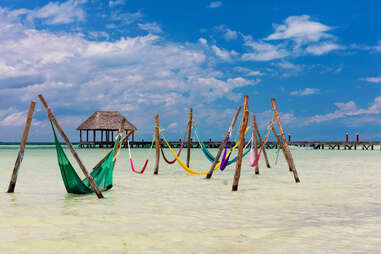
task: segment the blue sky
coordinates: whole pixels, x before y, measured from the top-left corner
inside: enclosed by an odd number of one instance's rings
[[[154,114],[159,112],[161,125],[171,139],[179,138],[184,129],[189,107],[193,108],[196,121],[204,138],[221,139],[237,106],[241,104],[243,95],[250,95],[250,111],[255,112],[263,131],[272,116],[270,98],[276,97],[286,132],[298,140],[343,140],[346,131],[354,138],[356,132],[360,132],[360,139],[381,140],[381,70],[380,66],[381,46],[381,20],[379,16],[381,5],[378,1],[268,1],[178,1],[118,0],[102,1],[94,0],[38,1],[2,0],[0,6],[0,141],[18,141],[21,135],[28,105],[39,93],[43,93],[70,137],[76,142],[79,135],[74,129],[96,110],[119,110],[140,129],[136,137],[148,139],[152,136]],[[30,137],[31,141],[48,141],[52,139],[45,111],[38,105]]]

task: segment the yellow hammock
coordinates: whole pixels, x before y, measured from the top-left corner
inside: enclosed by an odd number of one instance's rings
[[[165,137],[161,130],[162,129],[159,129],[160,133],[167,145],[171,152],[183,169],[189,173],[197,175],[204,175],[208,174],[209,170],[202,172],[198,172],[193,170],[186,166],[186,164],[179,158],[175,152],[171,147]],[[218,169],[221,163],[221,161],[219,161],[213,170],[214,170]],[[231,151],[230,150],[226,157],[233,151],[235,150],[238,145],[236,144]],[[245,134],[250,128],[250,127],[246,129]]]

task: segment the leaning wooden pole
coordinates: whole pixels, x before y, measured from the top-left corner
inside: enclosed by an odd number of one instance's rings
[[[253,137],[254,149],[255,158],[257,158],[258,154],[258,150],[257,133],[258,135],[256,127],[255,129],[256,123],[256,118],[254,114],[252,114],[252,129],[254,133]],[[258,161],[255,166],[255,174],[259,174],[259,161]]]
[[[277,108],[276,102],[275,98],[271,98],[272,107],[274,112],[274,115],[276,119],[280,134],[284,148],[285,151],[289,159],[291,168],[294,175],[295,182],[300,182],[293,159],[292,155],[287,143],[283,129],[281,123],[279,115]]]
[[[188,168],[190,165],[190,161],[191,145],[191,137],[192,123],[193,119],[192,121],[193,115],[192,108],[190,108],[189,115],[188,128],[188,132],[187,149],[187,159],[186,164]]]
[[[210,179],[219,160],[226,145],[227,140],[229,136],[233,130],[241,110],[241,106],[239,106],[234,116],[230,126],[229,129],[229,130],[225,137],[223,141],[220,145],[219,149],[211,168],[210,169],[206,177],[206,179]]]
[[[156,159],[154,169],[154,174],[157,175],[159,170],[159,166],[160,152],[160,147],[159,130],[159,114],[155,115],[155,141]]]
[[[240,128],[239,140],[238,151],[235,174],[232,187],[232,191],[237,191],[240,177],[241,168],[243,151],[245,140],[245,132],[248,122],[249,115],[248,102],[248,96],[244,96],[244,106],[243,115]]]
[[[69,148],[73,156],[77,162],[81,169],[83,173],[89,182],[90,186],[94,189],[94,191],[99,199],[104,198],[102,193],[100,191],[93,178],[88,172],[86,168],[80,159],[78,155],[73,146],[56,119],[52,111],[49,107],[42,94],[38,95],[38,96],[46,110],[49,118],[57,129],[61,136],[62,137]]]
[[[275,138],[276,136],[277,142],[278,142],[281,149],[285,157],[285,159],[289,167],[289,170],[292,171],[292,170],[291,166],[290,161],[286,152],[279,136],[274,126],[272,126],[272,131],[273,131]]]
[[[255,121],[255,126],[254,126],[259,140],[259,144],[262,145],[262,138],[260,133],[259,130],[257,123]],[[267,154],[265,147],[264,146],[262,151],[265,159],[265,160],[267,168],[270,168],[270,166]]]
[[[34,111],[36,103],[35,101],[32,101],[29,108],[26,122],[23,134],[21,141],[19,150],[18,154],[13,171],[7,192],[9,193],[13,193],[15,188],[16,183],[19,169],[21,165],[23,158],[25,147],[27,141],[30,128],[32,121]]]

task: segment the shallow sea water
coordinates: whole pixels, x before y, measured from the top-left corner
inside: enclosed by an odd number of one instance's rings
[[[178,164],[166,165],[161,157],[159,175],[153,175],[153,162],[149,164],[147,171],[142,176],[131,172],[127,150],[122,151],[116,166],[113,189],[105,193],[105,200],[98,200],[95,195],[79,195],[67,194],[61,179],[54,149],[35,148],[26,150],[14,194],[5,193],[17,154],[17,148],[0,148],[0,211],[0,253],[182,253],[381,253],[381,151],[293,151],[301,183],[294,183],[292,173],[288,171],[284,158],[280,155],[278,164],[274,166],[275,150],[268,151],[272,168],[266,169],[262,160],[260,166],[260,175],[253,175],[253,169],[248,166],[248,158],[244,159],[238,192],[232,192],[231,188],[235,165],[231,165],[223,172],[215,172],[211,180],[205,180],[203,176],[190,176]],[[89,170],[106,153],[107,149],[78,149],[79,155]],[[191,167],[198,170],[206,170],[210,165],[199,149],[191,149]],[[132,149],[137,169],[144,163],[147,149]],[[168,158],[173,157],[166,151]]]

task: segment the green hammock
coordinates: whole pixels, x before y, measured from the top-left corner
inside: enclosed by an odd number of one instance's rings
[[[81,194],[88,194],[93,192],[93,188],[91,188],[89,183],[86,178],[82,180],[80,178],[77,174],[67,157],[62,147],[59,142],[53,124],[51,123],[54,135],[57,154],[57,158],[61,173],[62,178],[66,189],[68,193]],[[100,163],[94,167],[90,174],[93,178],[99,189],[103,191],[111,189],[113,185],[113,160],[115,148],[121,138],[118,136],[113,149]]]
[[[198,131],[196,126],[194,126],[195,130],[195,133],[199,143],[201,147],[201,149],[206,158],[211,162],[214,162],[215,158],[210,152],[205,145],[201,140],[198,134]],[[238,158],[238,156],[235,157],[227,162],[227,165],[230,165],[236,162]],[[250,149],[248,149],[243,153],[242,158],[246,156],[250,151]]]

